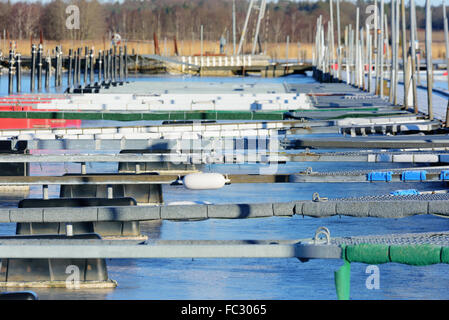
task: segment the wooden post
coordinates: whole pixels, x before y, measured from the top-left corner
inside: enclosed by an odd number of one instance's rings
[[[350,36],[349,34],[350,44],[349,48],[350,52],[350,57],[351,63],[350,62],[351,81],[351,85],[355,85],[355,64],[354,45],[354,30],[352,30],[352,26],[350,24]]]
[[[49,52],[47,52],[47,56],[45,60],[46,61],[46,65],[45,82],[45,86],[47,93],[49,90],[49,85],[51,74],[51,57]]]
[[[432,26],[431,5],[430,0],[426,0],[426,30],[425,34],[426,48],[426,53],[427,85],[427,93],[428,111],[429,119],[433,121],[434,115],[433,116],[432,96],[432,83],[433,85],[432,72],[433,67],[432,64],[432,47],[431,49],[432,41]]]
[[[341,42],[341,38],[340,19],[340,0],[336,0],[337,20],[337,46],[338,44],[337,53],[337,64],[338,62],[337,76],[340,82],[342,80],[341,77],[341,67],[342,61]]]
[[[402,49],[403,63],[404,85],[404,102],[403,109],[407,109],[409,105],[408,103],[408,99],[409,77],[409,69],[407,61],[407,50],[406,45],[407,41],[406,32],[405,9],[405,0],[401,0],[401,15],[402,25],[401,23],[402,29]]]
[[[109,82],[113,82],[114,81],[113,64],[113,48],[109,49],[108,63],[109,69]]]
[[[421,51],[419,45],[419,40],[417,31],[416,14],[416,9],[415,11],[414,20],[415,30],[414,30],[417,47],[416,50],[416,54],[417,76],[417,84],[420,85],[421,85],[420,76],[420,61]]]
[[[124,79],[126,83],[128,76],[128,59],[127,46],[125,43],[124,50]]]
[[[335,49],[334,44],[334,24],[333,9],[333,5],[332,0],[329,0],[330,12],[330,42],[329,46],[330,54],[330,65],[331,65],[330,69],[330,73],[331,81],[333,81],[333,78],[336,77],[335,71],[334,69],[335,61],[335,57],[334,53]]]
[[[71,49],[69,49],[69,65],[67,81],[68,88],[70,88],[72,85],[72,64],[73,64],[72,60],[73,50]]]
[[[175,56],[179,56],[179,52],[178,48],[177,39],[175,35],[174,37],[174,54]]]
[[[364,71],[365,65],[365,57],[364,42],[365,44],[364,37],[364,29],[362,26],[360,34],[360,76],[359,74],[360,80],[360,88],[363,90],[365,90],[365,69]]]
[[[118,64],[118,81],[121,81],[122,79],[122,61],[123,49],[120,45],[119,49]]]
[[[390,65],[391,55],[389,46],[389,42],[388,21],[387,16],[388,15],[384,14],[384,35],[383,40],[384,38],[383,44],[385,52],[384,57],[385,55],[384,66],[386,63],[386,73],[389,78],[390,74]],[[387,87],[387,83],[386,76],[384,80],[383,79],[383,83],[384,91]],[[390,85],[391,83],[391,76],[390,78]]]
[[[374,55],[375,75],[376,75],[375,80],[375,95],[379,95],[380,92],[378,84],[379,80],[379,47],[378,40],[380,31],[379,28],[379,11],[378,7],[377,0],[375,0],[374,25],[374,43],[373,41],[374,49]]]
[[[203,62],[203,25],[201,25],[200,30],[200,76],[202,76]],[[254,0],[250,0],[252,1]],[[240,46],[239,47],[240,49]]]
[[[62,86],[62,76],[63,62],[64,58],[63,51],[61,45],[59,47],[60,58],[59,63],[59,86]]]
[[[17,93],[20,93],[21,91],[21,55],[22,54],[18,53],[16,55],[16,89]]]
[[[390,19],[391,27],[391,58],[390,79],[389,101],[391,103],[393,102],[394,90],[395,75],[394,70],[394,62],[396,53],[395,50],[395,5],[394,0],[391,0],[391,9],[390,13],[391,15]]]
[[[77,84],[80,85],[81,85],[81,65],[82,57],[81,59],[82,52],[82,48],[78,48],[78,63],[77,80]]]
[[[204,30],[203,25],[201,25],[200,30],[200,46],[201,56],[202,58],[204,54],[203,37],[203,32]]]
[[[372,37],[370,33],[369,32],[369,26],[367,23],[367,28],[368,32],[367,33],[368,59],[368,92],[371,93],[372,89]]]
[[[448,90],[449,88],[449,43],[448,24],[447,15],[446,10],[445,1],[443,1],[443,10],[444,30],[445,43],[446,55],[446,65],[447,65],[446,69],[448,74],[447,78],[448,84]]]
[[[232,20],[233,36],[233,55],[236,55],[236,15],[235,0],[233,0]]]
[[[35,88],[35,84],[36,62],[36,45],[34,44],[32,44],[31,53],[31,67],[30,86],[30,91],[33,92],[34,92]]]
[[[116,70],[117,64],[117,48],[115,44],[113,48],[112,63],[112,81],[115,82],[116,82],[117,76]]]
[[[14,69],[14,62],[15,64],[14,57],[14,50],[12,49],[10,49],[9,53],[9,57],[8,76],[8,93],[9,95],[13,94],[13,87]]]
[[[398,96],[397,89],[398,82],[399,62],[399,40],[400,36],[399,35],[400,15],[399,10],[400,12],[400,0],[394,0],[396,1],[395,12],[395,63],[394,70],[395,68],[394,75],[394,87],[393,104],[397,106],[397,100]]]
[[[369,83],[370,71],[369,66],[370,52],[369,43],[370,31],[369,24],[366,24],[365,28],[366,32],[365,39],[365,51],[364,70],[366,70],[367,75],[364,79],[364,89],[365,91],[369,91],[368,86],[369,86],[368,81]]]
[[[93,85],[94,81],[94,52],[93,48],[91,48],[89,54],[89,62],[90,74],[89,81],[90,79],[90,84]]]
[[[414,33],[415,27],[415,20],[413,17],[415,14],[415,5],[414,0],[410,0],[410,24],[411,22],[410,31],[410,41],[411,69],[411,75],[413,94],[413,101],[414,111],[416,115],[418,112],[417,89],[416,76],[416,67],[415,63],[416,59],[415,46],[415,31]]]
[[[59,69],[59,48],[57,45],[55,48],[55,81],[55,87],[58,87],[58,83]],[[50,65],[51,63],[51,56],[50,58]]]
[[[346,75],[346,83],[349,84],[350,82],[349,63],[349,51],[348,32],[348,26],[346,26],[345,29],[345,55],[346,69],[345,67]]]
[[[359,32],[359,7],[357,7],[356,10],[356,19],[355,38],[355,55],[354,59],[355,73],[354,85],[358,87],[360,87],[359,78]]]
[[[158,39],[157,35],[154,31],[153,35],[154,47],[154,52],[156,55],[160,55],[160,51]]]
[[[98,84],[101,84],[102,78],[102,50],[99,50],[98,57]]]
[[[326,61],[325,66],[326,73],[325,71],[325,80],[326,82],[330,81],[331,73],[331,60],[330,45],[330,41],[331,25],[330,21],[328,21],[327,36],[326,40],[327,44],[327,53],[325,57]]]
[[[84,81],[84,86],[88,85],[87,84],[88,68],[89,50],[87,46],[86,45],[84,52],[84,75],[83,73]]]
[[[106,56],[107,50],[103,50],[102,52],[103,68],[103,82],[106,82],[107,80],[107,54]]]
[[[42,89],[42,75],[43,61],[42,63],[43,48],[42,44],[39,44],[38,51],[38,91],[40,92]]]
[[[109,50],[105,50],[103,53],[103,62],[104,62],[103,66],[104,70],[103,74],[104,78],[104,82],[108,82],[109,80]]]
[[[287,74],[288,70],[289,56],[289,37],[287,34],[286,43],[286,68],[284,70],[284,74]]]
[[[380,93],[380,97],[383,97],[384,90],[383,86],[384,66],[384,56],[385,52],[384,37],[385,36],[384,29],[384,0],[381,0],[380,19],[380,24],[379,45],[380,54],[379,65],[379,79]]]
[[[73,83],[75,87],[78,83],[78,50],[75,49],[74,52],[74,65],[73,82]]]

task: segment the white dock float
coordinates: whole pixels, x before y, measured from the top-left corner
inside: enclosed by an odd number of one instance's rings
[[[279,110],[306,110],[313,109],[312,103],[309,97],[305,94],[287,93],[265,94],[260,93],[252,94],[243,93],[201,94],[193,94],[187,93],[183,94],[175,93],[170,94],[150,95],[124,94],[92,94],[70,95],[63,99],[54,99],[47,103],[37,103],[35,109],[57,109],[63,111],[162,111],[187,111],[206,110],[221,111],[264,110],[268,111]]]

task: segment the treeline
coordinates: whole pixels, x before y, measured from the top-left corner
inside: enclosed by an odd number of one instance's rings
[[[121,2],[90,0],[54,0],[50,2],[12,2],[0,0],[0,31],[2,39],[6,35],[11,39],[20,39],[37,38],[42,33],[44,38],[50,40],[80,40],[108,38],[112,33],[119,33],[123,38],[131,40],[151,40],[155,32],[160,39],[176,37],[180,40],[199,40],[200,26],[204,25],[204,39],[216,41],[223,35],[230,43],[232,39],[232,0],[125,0]],[[260,40],[270,42],[284,42],[287,34],[292,42],[313,42],[317,16],[323,15],[325,22],[329,19],[329,1],[298,1],[279,0],[267,4],[266,14],[260,30]],[[355,23],[356,6],[360,6],[361,22],[367,17],[366,7],[373,1],[342,1],[340,5],[342,26]],[[80,10],[80,25],[78,30],[66,28],[66,20],[69,16],[65,9],[70,5],[76,5]],[[249,0],[235,0],[237,17],[237,42],[242,30]],[[433,25],[435,31],[443,28],[442,7],[433,7]],[[425,25],[425,8],[417,6],[417,25],[422,29]],[[249,27],[247,39],[251,39],[255,31],[257,13],[253,12]],[[389,16],[390,8],[389,3],[386,3],[385,13]]]

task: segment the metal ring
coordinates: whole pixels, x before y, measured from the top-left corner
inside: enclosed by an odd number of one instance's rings
[[[330,232],[328,228],[322,226],[318,228],[315,233],[314,240],[315,243],[320,241],[319,235],[324,235],[326,238],[326,242],[329,246],[330,242]]]

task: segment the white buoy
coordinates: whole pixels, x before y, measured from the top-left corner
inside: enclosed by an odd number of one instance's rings
[[[222,174],[216,173],[191,173],[184,176],[183,181],[184,186],[189,189],[195,190],[214,189],[218,189],[224,186],[226,182],[226,178]]]
[[[69,236],[73,236],[73,225],[71,224],[66,224],[66,235]]]

